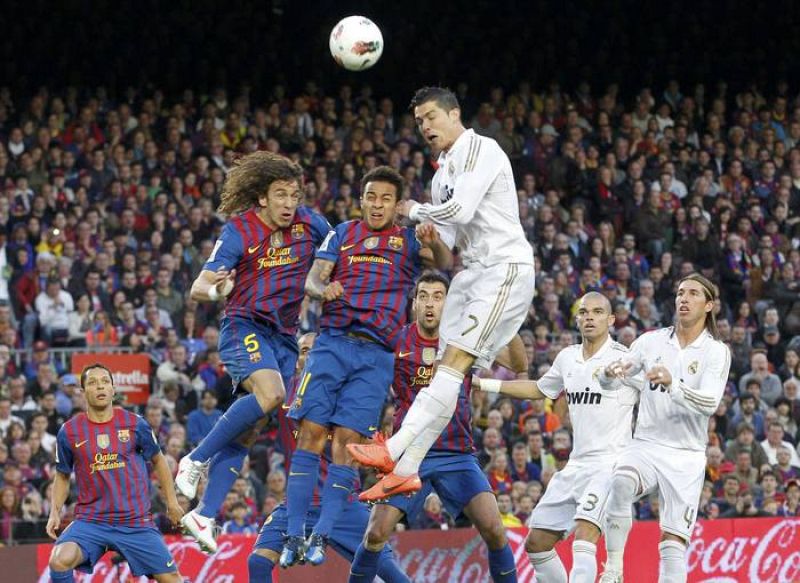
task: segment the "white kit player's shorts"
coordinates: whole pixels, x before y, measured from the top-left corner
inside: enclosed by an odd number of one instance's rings
[[[552,477],[544,494],[534,509],[529,520],[528,527],[563,532],[565,537],[574,529],[576,519],[585,520],[602,529],[605,516],[605,510],[610,488],[613,468],[613,459],[588,462],[570,462]]]
[[[518,332],[527,315],[534,295],[535,279],[533,265],[511,263],[486,267],[474,265],[458,273],[452,280],[443,311],[440,327],[440,357],[448,343],[477,357],[476,365],[488,369],[500,350],[508,344]]]
[[[697,515],[697,511],[704,481],[706,462],[705,452],[671,448],[654,442],[634,439],[620,454],[615,465],[615,471],[626,466],[634,468],[640,477],[642,489],[641,498],[658,490],[660,513],[660,529],[690,541]]]

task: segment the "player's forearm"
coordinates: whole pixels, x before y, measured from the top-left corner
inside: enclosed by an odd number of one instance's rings
[[[305,281],[305,293],[311,298],[317,300],[322,300],[325,289],[329,283],[330,277],[334,264],[332,261],[321,259],[316,259]]]
[[[209,295],[211,288],[214,287],[214,274],[209,271],[202,271],[195,280],[192,285],[190,292],[190,297],[195,301],[206,303],[214,301]]]
[[[169,467],[163,454],[159,453],[152,460],[155,473],[160,486],[162,497],[166,504],[178,504],[173,478]]]
[[[427,203],[414,205],[409,214],[409,218],[413,221],[419,222],[428,221],[438,225],[462,225],[468,223],[474,215],[475,209],[466,207],[459,201],[454,198],[445,203],[437,205]]]
[[[448,270],[452,269],[453,263],[453,255],[451,251],[443,241],[439,239],[428,246],[433,256],[434,267],[441,270]]]
[[[536,381],[526,380],[502,381],[498,381],[494,379],[480,379],[480,389],[487,392],[493,392],[514,398],[535,400],[547,398],[539,389]],[[499,382],[499,386],[495,383]]]
[[[51,515],[60,516],[63,507],[68,497],[69,491],[69,484],[70,476],[57,471],[54,479],[51,497]]]
[[[680,381],[674,381],[671,387],[670,394],[673,401],[687,410],[707,416],[711,416],[716,410],[719,404],[720,399],[712,397],[705,392],[697,391]]]

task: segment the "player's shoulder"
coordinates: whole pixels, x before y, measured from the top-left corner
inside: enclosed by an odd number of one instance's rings
[[[127,424],[132,424],[134,425],[144,418],[139,415],[127,410],[121,407],[115,407],[115,414],[119,420]]]
[[[637,338],[636,342],[642,344],[656,342],[658,343],[665,342],[673,336],[675,332],[674,327],[671,326],[645,332]]]
[[[361,220],[359,219],[352,219],[340,223],[334,227],[335,231],[340,234],[344,234],[358,230],[360,228]]]
[[[571,344],[561,349],[557,354],[554,360],[554,365],[557,361],[558,364],[563,365],[575,361],[583,347],[579,342],[575,344]]]
[[[630,348],[619,342],[612,340],[609,349],[612,354],[616,357],[618,353],[630,353]]]

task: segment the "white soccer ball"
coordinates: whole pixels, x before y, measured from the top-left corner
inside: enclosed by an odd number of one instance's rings
[[[368,18],[361,16],[350,16],[341,20],[331,31],[329,42],[330,51],[336,63],[348,70],[355,71],[365,70],[373,66],[381,57],[383,50],[383,39],[382,34],[378,26]]]

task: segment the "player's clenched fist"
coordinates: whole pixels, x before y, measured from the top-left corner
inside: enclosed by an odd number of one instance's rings
[[[61,520],[59,515],[51,513],[48,520],[46,527],[46,531],[48,535],[55,541],[58,537],[56,531],[60,528],[60,524]]]
[[[342,284],[337,281],[335,281],[328,284],[323,291],[322,296],[323,301],[332,301],[337,299],[343,296],[344,292]]]
[[[440,239],[439,233],[435,226],[431,223],[418,224],[416,228],[416,236],[419,242],[424,246],[431,245]]]

